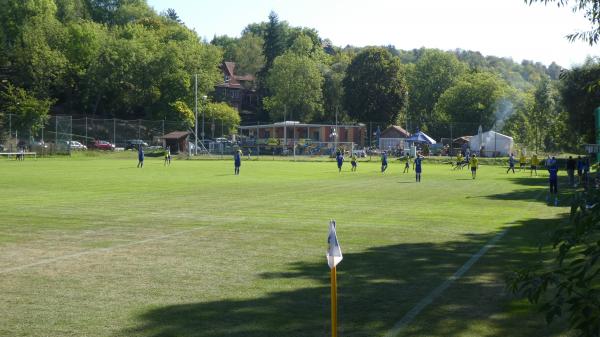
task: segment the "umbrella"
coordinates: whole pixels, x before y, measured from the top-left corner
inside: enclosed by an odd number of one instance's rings
[[[424,133],[420,131],[406,139],[407,142],[411,142],[426,143],[431,145],[436,144],[436,141],[429,136]]]

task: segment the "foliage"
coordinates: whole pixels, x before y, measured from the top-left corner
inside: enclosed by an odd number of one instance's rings
[[[458,134],[473,134],[475,131],[472,126],[481,125],[485,131],[491,129],[496,120],[496,112],[499,108],[500,101],[506,94],[506,84],[495,75],[487,72],[477,72],[464,75],[460,78],[449,88],[441,95],[434,109],[437,116],[444,121],[451,122],[457,126]],[[445,136],[449,136],[448,131]]]
[[[509,278],[509,286],[513,292],[527,298],[531,303],[541,303],[540,309],[546,314],[546,320],[550,323],[556,318],[567,314],[570,327],[579,332],[578,336],[600,336],[600,330],[600,267],[598,263],[600,256],[600,201],[600,193],[597,189],[576,195],[572,205],[570,218],[569,222],[564,224],[553,233],[551,240],[556,256],[555,260],[549,265],[541,265],[535,270],[522,270],[515,273]]]
[[[233,61],[236,62],[237,72],[240,74],[250,74],[255,75],[262,69],[265,63],[265,59],[262,52],[264,41],[261,37],[250,33],[249,33],[242,36],[237,42],[233,50]]]
[[[360,121],[375,121],[391,124],[395,122],[407,103],[407,87],[404,72],[398,59],[392,56],[387,49],[369,47],[361,51],[352,61],[348,67],[343,82],[344,90],[343,103],[350,116]]]
[[[289,51],[283,55],[276,58],[267,80],[268,90],[274,94],[264,100],[265,108],[269,111],[271,120],[277,121],[283,118],[287,120],[296,120],[308,122],[316,118],[322,113],[323,107],[323,101],[322,90],[323,78],[316,62],[312,60],[309,56],[302,54],[303,49],[297,49],[300,54]]]
[[[600,106],[600,59],[588,59],[583,66],[569,70],[564,72],[561,78],[559,88],[562,104],[565,108],[568,114],[568,122],[570,133],[578,136],[578,138],[574,143],[579,146],[586,143],[595,143],[595,127],[594,110]]]
[[[575,4],[572,8],[572,12],[584,12],[584,17],[591,23],[591,30],[578,32],[567,35],[568,41],[573,41],[579,39],[587,42],[591,45],[597,44],[600,39],[600,0],[574,0]],[[555,2],[560,7],[566,7],[570,0],[524,0],[529,5],[535,2],[543,2],[546,6],[546,4]]]
[[[238,111],[234,108],[225,103],[211,103],[206,103],[205,110],[205,119],[216,125],[223,125],[226,133],[236,133],[238,125],[240,125],[241,119]]]
[[[454,55],[437,50],[425,50],[408,75],[408,84],[410,89],[409,100],[409,114],[407,118],[415,127],[435,132],[440,123],[447,119],[447,116],[437,114],[444,111],[433,109],[441,96],[466,70],[466,66],[457,59]]]
[[[171,102],[170,106],[173,111],[173,115],[178,116],[180,120],[184,121],[190,126],[194,125],[195,116],[193,111],[189,108],[185,102],[180,101],[176,101],[172,103]]]
[[[35,134],[38,130],[42,128],[47,119],[50,108],[54,101],[50,99],[41,99],[37,98],[22,88],[16,87],[9,83],[0,93],[0,110],[7,114],[12,114],[11,122],[14,129],[27,131],[31,134]]]

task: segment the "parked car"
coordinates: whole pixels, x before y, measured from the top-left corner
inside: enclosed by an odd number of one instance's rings
[[[69,140],[68,139],[67,144],[71,150],[87,150],[87,146],[86,146],[75,140]]]
[[[67,146],[72,150],[87,150],[87,146],[84,145],[77,141],[65,141],[67,142]]]
[[[111,142],[101,140],[97,140],[92,143],[92,147],[99,150],[105,150],[114,151],[115,149],[115,145],[110,143]]]
[[[134,149],[136,150],[140,147],[138,146],[142,146],[144,147],[149,145],[142,140],[136,139],[133,140],[127,140],[126,144],[124,148],[126,150],[130,149],[134,150]]]
[[[367,156],[366,151],[364,150],[360,150],[356,149],[358,150],[353,150],[353,155],[354,155],[359,158],[363,158]]]

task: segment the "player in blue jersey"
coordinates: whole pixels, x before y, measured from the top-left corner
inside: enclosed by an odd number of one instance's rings
[[[558,204],[558,195],[557,197],[558,189],[558,166],[555,157],[552,157],[548,164],[547,169],[550,175],[549,176],[549,183],[550,193],[547,199],[549,203],[550,202],[553,195],[554,195],[554,205],[557,206]]]
[[[384,151],[383,150],[381,157],[381,172],[384,173],[388,166],[387,155],[388,154]]]
[[[239,175],[240,168],[241,164],[241,160],[242,152],[243,151],[239,150],[234,153],[234,173],[235,175]]]
[[[137,167],[139,168],[143,168],[144,158],[144,153],[142,144],[139,144],[138,147],[138,162]]]
[[[417,154],[417,156],[414,161],[415,170],[416,174],[416,182],[420,182],[421,181],[422,165],[422,158],[420,154]]]
[[[341,173],[341,170],[343,165],[344,159],[343,155],[341,151],[338,151],[336,155],[336,159],[339,173]]]

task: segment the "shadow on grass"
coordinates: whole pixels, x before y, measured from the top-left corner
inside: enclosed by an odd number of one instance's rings
[[[362,252],[345,254],[338,272],[340,336],[381,336],[388,332],[409,310],[455,272],[496,234],[491,233],[486,235],[466,234],[463,240],[440,243],[412,243],[375,247]],[[275,291],[256,299],[226,299],[218,301],[171,305],[152,309],[139,316],[137,325],[119,332],[119,336],[267,337],[283,336],[308,337],[329,336],[329,271],[323,258],[323,263],[308,263],[300,261],[291,265],[286,272],[266,272],[259,274],[263,281],[273,282],[274,289],[285,279],[309,278],[320,284],[315,287]],[[402,336],[439,336],[480,335],[472,326],[485,324],[485,336],[542,336],[550,334],[541,316],[533,313],[530,305],[515,300],[505,291],[504,276],[507,272],[535,262],[540,256],[536,248],[556,221],[532,219],[513,227],[466,275],[451,286],[424,311]]]

